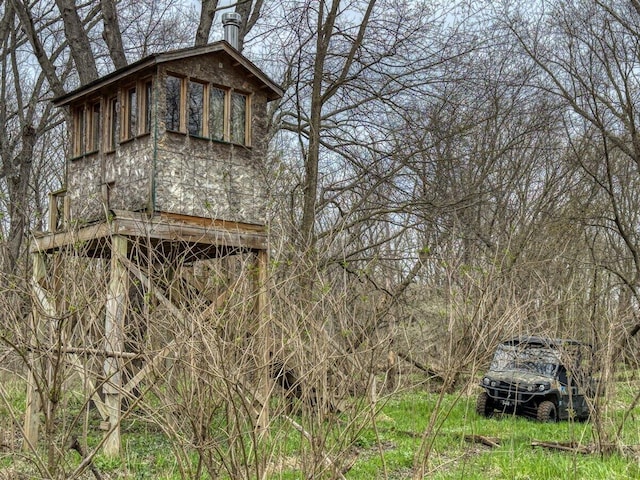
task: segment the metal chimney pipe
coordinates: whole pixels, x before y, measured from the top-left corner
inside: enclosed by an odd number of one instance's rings
[[[222,21],[224,28],[224,40],[228,42],[230,45],[236,49],[238,49],[239,45],[239,34],[241,23],[241,15],[235,12],[230,12],[222,14]]]

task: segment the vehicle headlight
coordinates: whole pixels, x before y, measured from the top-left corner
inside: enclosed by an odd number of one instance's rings
[[[528,385],[527,387],[527,391],[530,392],[532,392],[534,390],[534,386],[532,385]]]
[[[496,387],[497,386],[497,382],[495,381],[491,381],[490,384],[492,387]]]
[[[490,379],[488,377],[484,377],[483,382],[483,384],[488,386],[490,383]]]
[[[547,383],[543,383],[538,386],[538,390],[542,392],[550,388],[550,385]]]

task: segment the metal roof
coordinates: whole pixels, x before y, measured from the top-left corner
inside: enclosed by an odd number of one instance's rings
[[[537,345],[549,348],[556,348],[568,345],[582,345],[590,347],[592,345],[577,340],[571,339],[553,338],[537,336],[519,336],[501,342],[501,344],[510,346],[525,345]]]

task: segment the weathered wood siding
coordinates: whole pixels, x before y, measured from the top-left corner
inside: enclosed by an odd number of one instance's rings
[[[153,76],[154,88],[152,132],[120,143],[115,152],[90,154],[68,161],[67,180],[67,194],[70,198],[72,219],[81,224],[105,219],[107,209],[134,211],[150,210],[260,225],[265,224],[266,189],[262,172],[267,140],[267,98],[262,83],[232,61],[228,56],[213,53],[161,64]],[[165,81],[167,73],[189,77],[221,87],[233,88],[251,97],[251,146],[245,146],[193,137],[181,133],[165,132]],[[114,91],[112,86],[104,92],[105,98]],[[121,85],[130,84],[131,79],[127,78]],[[108,185],[108,198],[104,195]],[[148,77],[151,72],[147,70],[144,74]]]
[[[138,211],[147,209],[150,204],[152,169],[153,141],[149,134],[128,141],[120,145],[114,153],[94,153],[69,161],[67,176],[67,193],[70,198],[72,219],[81,224],[105,219],[107,209]],[[108,207],[105,198],[106,188],[108,188]]]
[[[144,135],[128,141],[120,146],[115,154],[105,155],[105,180],[108,184],[110,189],[109,196],[109,209],[136,211],[149,209],[150,200],[153,154],[153,139],[151,135]]]
[[[67,194],[70,199],[71,218],[76,222],[81,224],[90,222],[104,217],[104,210],[102,196],[102,179],[101,156],[96,153],[67,161]]]
[[[155,210],[239,222],[264,224],[264,188],[260,188],[261,182],[250,151],[242,147],[196,139],[187,139],[182,135],[169,133],[162,137],[158,149],[155,191]]]
[[[266,188],[260,170],[264,161],[266,137],[266,98],[251,80],[228,61],[211,56],[207,59],[198,58],[164,66],[158,77],[160,86],[164,85],[166,73],[180,74],[207,81],[223,87],[230,87],[251,94],[251,146],[249,147],[199,138],[191,138],[183,134],[165,131],[164,120],[164,89],[160,88],[159,109],[159,130],[160,134],[157,151],[155,186],[155,210],[253,224],[265,224]]]

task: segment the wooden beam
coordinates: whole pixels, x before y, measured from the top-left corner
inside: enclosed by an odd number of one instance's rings
[[[61,353],[72,354],[76,356],[80,355],[84,355],[103,356],[120,358],[131,359],[136,359],[141,357],[142,355],[138,353],[130,352],[120,352],[112,351],[101,349],[87,348],[83,347],[73,347],[63,346],[58,349]]]
[[[153,285],[151,281],[142,271],[137,265],[125,258],[122,262],[126,267],[141,283],[146,290],[153,292],[156,297],[170,312],[177,320],[183,317],[180,311],[167,297],[166,298],[158,288],[152,288]],[[123,388],[123,392],[129,393],[138,386],[151,371],[156,368],[160,361],[164,359],[166,354],[170,352],[176,346],[176,341],[172,340],[145,365]]]
[[[105,332],[105,351],[124,351],[124,321],[127,307],[128,273],[124,263],[127,257],[128,239],[121,236],[113,236],[111,240],[112,244],[111,255],[111,268],[109,290],[106,305]],[[109,456],[117,456],[120,452],[120,425],[121,403],[122,375],[121,363],[116,357],[110,356],[105,359],[104,370],[106,380],[103,389],[109,425],[104,444],[104,453]]]
[[[153,288],[153,285],[149,278],[145,275],[139,267],[128,259],[122,259],[122,262],[133,275],[140,281],[147,291],[153,291],[155,295],[168,310],[174,315],[176,319],[181,319],[182,315],[180,311],[168,298],[163,295],[159,289]]]
[[[273,381],[270,374],[270,369],[272,345],[272,336],[270,332],[270,327],[271,307],[269,299],[268,272],[268,253],[265,249],[256,253],[257,286],[258,292],[256,298],[257,331],[256,333],[258,347],[261,351],[257,357],[261,359],[261,365],[259,365],[259,390],[263,398],[262,407],[259,414],[256,425],[258,431],[258,435],[263,435],[268,432],[269,420],[269,399],[270,395],[273,390]]]
[[[55,193],[51,192],[49,195],[49,217],[48,221],[49,225],[49,232],[55,233],[57,229],[59,212],[58,211],[58,206],[56,198],[57,198]]]
[[[171,241],[178,241],[197,244],[253,249],[267,249],[267,234],[240,230],[236,231],[218,227],[187,223],[167,222],[162,222],[155,219],[142,222],[116,217],[113,221],[112,227],[115,234]]]
[[[176,341],[174,339],[158,352],[157,352],[153,358],[149,359],[143,368],[137,372],[135,376],[129,380],[127,384],[123,386],[123,392],[126,394],[130,394],[145,378],[148,375],[159,366],[160,362],[166,359],[168,354],[176,347]]]
[[[165,212],[160,212],[159,216],[161,220],[165,219],[174,222],[180,222],[208,227],[212,227],[222,229],[231,232],[237,232],[266,233],[266,227],[262,225],[245,223],[212,218],[198,217],[181,214]]]
[[[39,437],[39,427],[40,423],[39,414],[42,407],[41,387],[36,373],[37,355],[31,351],[28,355],[29,362],[28,370],[26,404],[24,424],[24,432],[23,451],[34,451]],[[56,313],[50,310],[51,306],[47,301],[47,297],[42,293],[40,284],[46,276],[46,266],[44,253],[33,254],[32,284],[36,301],[30,317],[30,345],[36,351],[39,341],[41,325],[40,319],[41,311],[50,316]]]
[[[83,384],[87,386],[90,392],[90,397],[96,406],[103,420],[107,419],[108,415],[105,405],[98,393],[94,382],[86,373],[86,371],[76,354],[78,353],[99,354],[104,354],[108,353],[94,349],[82,349],[70,347],[61,347],[60,353],[68,353],[67,359],[75,370],[81,377]],[[53,301],[49,296],[48,292],[34,279],[33,286],[36,301],[35,305],[39,310],[43,314],[50,318],[55,316],[55,309]],[[31,348],[35,351],[42,351],[32,344]],[[135,356],[137,354],[129,354]],[[42,274],[38,273],[39,277]],[[118,356],[117,354],[112,356]]]
[[[31,248],[31,253],[52,251],[64,247],[81,244],[110,236],[110,226],[105,223],[101,223],[74,230],[55,233],[51,234],[35,235]]]

